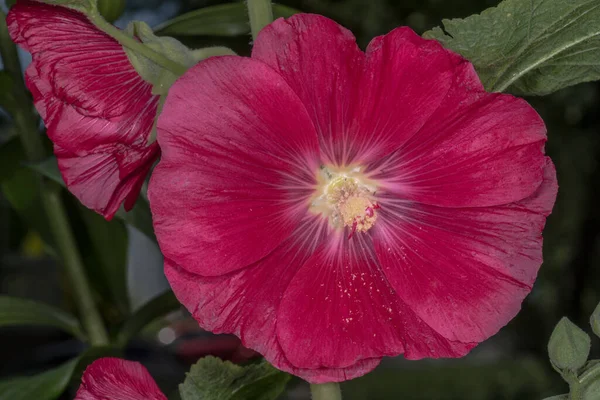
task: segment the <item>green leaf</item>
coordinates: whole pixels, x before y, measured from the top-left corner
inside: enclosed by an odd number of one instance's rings
[[[86,14],[90,14],[97,10],[97,0],[36,0],[43,3],[54,5],[57,5],[67,7],[82,12]]]
[[[244,2],[226,4],[218,5],[203,8],[183,14],[160,25],[154,29],[157,35],[186,36],[223,36],[227,37],[243,35],[250,33],[250,28],[248,20],[248,14]],[[292,8],[276,4],[273,4],[273,12],[275,18],[284,17],[289,17],[299,12]]]
[[[79,359],[74,359],[58,367],[30,377],[19,377],[8,380],[0,381],[0,400],[52,400],[56,399],[63,393],[67,386]]]
[[[111,299],[111,304],[115,305],[124,316],[129,312],[129,300],[127,286],[127,264],[128,232],[122,220],[107,221],[97,213],[80,205],[79,210],[86,228],[92,248],[89,258],[86,258],[86,266],[95,269],[94,274],[97,278],[102,280],[102,286]]]
[[[18,0],[6,0],[6,6],[9,8],[13,6],[16,2]]]
[[[150,209],[147,202],[141,195],[138,199],[134,208],[128,212],[125,212],[122,208],[117,212],[116,217],[128,223],[153,240],[156,241],[152,224],[152,219]],[[56,159],[54,156],[36,164],[30,164],[27,166],[46,177],[58,183],[66,189],[66,186],[59,171]],[[0,156],[3,154],[0,147]],[[0,161],[0,167],[4,164]],[[0,177],[2,174],[0,170]]]
[[[551,361],[560,369],[567,369],[572,371],[576,371],[586,363],[590,350],[590,338],[585,332],[575,325],[567,318],[563,317],[556,326],[550,338],[548,346],[548,350]]]
[[[116,342],[118,346],[124,346],[137,334],[141,331],[149,324],[156,320],[156,319],[180,308],[181,305],[171,290],[170,290],[154,298],[140,308],[125,321],[118,334]]]
[[[594,333],[599,337],[600,337],[600,303],[599,303],[593,312],[590,318],[590,324]]]
[[[544,95],[574,84],[600,79],[600,0],[505,0],[496,7],[490,8],[480,14],[461,19],[443,20],[444,30],[439,27],[425,33],[424,37],[437,39],[446,47],[461,54],[473,63],[487,91],[509,92],[524,95]]]
[[[0,145],[0,183],[13,176],[18,169],[22,168],[22,163],[26,158],[24,150],[18,137],[14,136],[6,142]]]
[[[0,107],[1,107],[8,111],[13,111],[17,102],[14,93],[14,89],[13,80],[10,74],[6,71],[0,71]]]
[[[123,13],[125,9],[126,4],[126,0],[98,0],[98,9],[103,18],[107,21],[111,23],[118,19]]]
[[[56,157],[52,156],[41,162],[33,164],[28,164],[30,168],[39,173],[43,176],[49,178],[62,186],[66,188],[66,186],[63,180],[58,166]]]
[[[562,394],[564,395],[559,395],[550,397],[543,400],[569,400],[569,395],[567,394]]]
[[[239,366],[227,361],[223,361],[217,358],[209,356],[201,359],[192,367],[183,384],[179,387],[182,400],[274,400],[284,391],[290,375],[276,369],[263,359],[260,363],[243,366]]]
[[[57,308],[31,300],[6,296],[0,296],[0,327],[13,326],[51,326],[72,334],[77,337],[85,340],[85,335],[81,329],[79,322],[75,317]]]

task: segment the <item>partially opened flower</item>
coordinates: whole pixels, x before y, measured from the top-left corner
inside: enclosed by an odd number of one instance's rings
[[[128,361],[116,358],[102,358],[95,361],[86,368],[82,378],[82,382],[74,400],[166,400],[167,398],[160,390],[155,382],[144,366],[137,362]]]
[[[82,13],[63,7],[50,5],[31,0],[19,0],[10,10],[7,21],[12,39],[32,54],[33,61],[26,71],[26,83],[34,98],[35,105],[47,128],[48,135],[54,144],[54,149],[63,178],[70,191],[85,205],[110,219],[123,203],[127,210],[133,207],[147,173],[160,153],[157,143],[148,144],[157,111],[159,97],[152,94],[152,85],[142,79],[131,63],[124,49],[116,40],[99,30]]]
[[[177,296],[205,329],[237,334],[246,346],[261,352],[275,366],[314,383],[351,379],[372,370],[383,356],[403,355],[409,359],[463,356],[513,318],[532,286],[542,259],[542,229],[553,205],[557,188],[554,167],[544,153],[545,125],[528,103],[509,95],[485,93],[472,65],[436,42],[424,40],[406,27],[374,39],[363,54],[351,33],[325,17],[302,14],[266,26],[255,42],[252,58],[224,57],[210,59],[193,67],[173,86],[158,125],[158,139],[164,154],[151,180],[149,193],[157,236],[166,260],[166,274]]]

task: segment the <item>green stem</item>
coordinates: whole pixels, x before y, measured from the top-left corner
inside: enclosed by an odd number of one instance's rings
[[[312,400],[341,400],[342,396],[340,387],[338,383],[325,383],[323,384],[311,384],[310,388],[312,396]]]
[[[84,266],[77,249],[76,244],[65,209],[60,197],[61,187],[40,177],[40,188],[42,201],[45,212],[48,218],[51,231],[55,239],[67,274],[71,282],[81,318],[92,345],[108,345],[108,335],[101,317],[93,299],[91,289],[85,273]],[[11,75],[15,84],[15,96],[19,103],[13,114],[13,119],[29,161],[37,162],[46,158],[46,154],[37,124],[38,119],[33,111],[33,106],[26,95],[21,73],[21,66],[18,59],[16,49],[8,34],[4,12],[0,11],[0,54],[6,69]]]
[[[251,30],[253,40],[256,40],[259,32],[267,25],[273,22],[273,13],[271,0],[247,0],[247,7],[249,15]]]
[[[123,46],[147,58],[157,64],[174,73],[175,75],[180,76],[186,72],[188,68],[178,63],[155,51],[134,38],[129,36],[122,31],[106,21],[97,11],[88,16],[91,22],[102,31],[116,40]]]

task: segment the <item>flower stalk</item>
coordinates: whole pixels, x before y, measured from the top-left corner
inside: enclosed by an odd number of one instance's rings
[[[75,239],[67,217],[66,211],[60,197],[61,186],[40,177],[40,189],[43,206],[49,221],[50,229],[56,241],[67,274],[70,280],[83,325],[92,345],[105,345],[109,343],[108,335],[102,319],[94,301],[81,257],[77,249]],[[38,119],[33,112],[33,106],[25,93],[25,85],[22,78],[21,69],[17,51],[9,36],[4,12],[0,10],[0,53],[6,70],[11,76],[14,82],[15,90],[15,95],[19,104],[13,113],[13,119],[29,162],[39,162],[47,157],[38,129],[37,123]]]
[[[90,15],[88,17],[95,26],[102,31],[113,38],[123,46],[147,58],[156,64],[170,71],[177,76],[181,76],[187,71],[187,67],[172,60],[140,42],[109,23],[96,11]]]
[[[271,0],[247,0],[247,6],[249,17],[251,29],[252,37],[255,41],[259,32],[267,25],[273,22],[273,15],[272,4]]]
[[[312,400],[342,400],[341,390],[339,384],[334,382],[335,383],[311,384],[310,387]]]

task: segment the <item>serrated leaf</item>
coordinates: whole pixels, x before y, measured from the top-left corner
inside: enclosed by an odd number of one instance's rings
[[[30,377],[19,377],[8,380],[0,381],[0,400],[53,400],[58,398],[66,388],[78,362],[77,358],[58,367]]]
[[[443,20],[444,31],[439,27],[425,33],[423,37],[437,39],[446,47],[461,54],[473,63],[487,91],[505,91],[522,95],[544,95],[574,84],[600,79],[600,0],[505,0],[496,7],[487,9],[480,14],[461,19]]]
[[[600,337],[600,303],[599,303],[593,312],[590,318],[590,324],[594,333],[596,334],[596,336]]]
[[[72,334],[79,338],[86,339],[78,320],[73,316],[57,308],[31,300],[6,296],[0,296],[0,327],[15,326],[51,326]]]
[[[220,36],[229,37],[250,34],[250,28],[248,20],[248,14],[244,2],[238,2],[229,4],[217,5],[203,8],[186,13],[161,24],[154,29],[156,33],[160,35],[183,36]],[[275,18],[283,17],[287,18],[301,11],[292,8],[276,4],[273,4],[273,12]]]
[[[563,317],[556,326],[550,338],[548,346],[548,350],[551,361],[560,369],[567,369],[572,371],[576,371],[586,363],[590,350],[590,337],[582,330],[574,324],[568,318]]]
[[[245,366],[241,366],[209,356],[201,359],[192,367],[183,384],[179,387],[182,400],[274,400],[283,392],[290,377],[289,375],[276,369],[263,359],[260,363]]]

